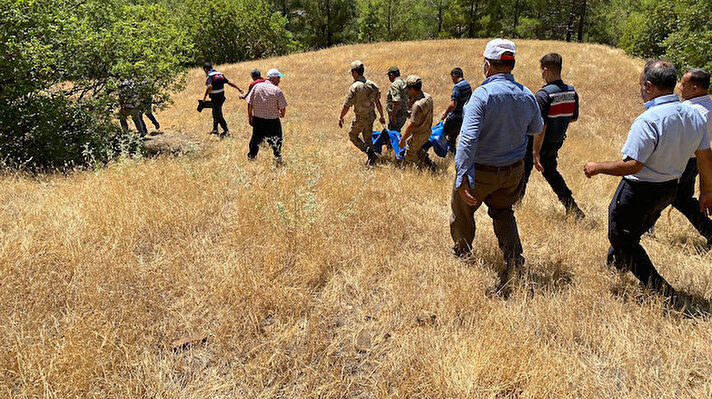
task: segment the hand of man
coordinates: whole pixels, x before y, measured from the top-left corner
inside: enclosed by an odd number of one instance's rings
[[[339,118],[338,124],[339,128],[343,128],[344,123],[344,119],[343,118]]]
[[[596,162],[588,162],[584,167],[584,172],[587,178],[591,178],[599,173],[598,169],[597,165],[598,166]]]
[[[379,120],[379,121],[382,125],[385,124],[386,121],[384,116],[381,116]]]
[[[700,208],[701,212],[707,216],[711,216],[712,214],[712,191],[704,193],[702,193],[699,198],[699,200]]]
[[[403,138],[401,138],[398,145],[400,147],[398,148],[404,149],[406,145],[406,140]]]
[[[253,126],[253,117],[251,116],[249,116],[249,125],[252,126]]]
[[[535,167],[539,172],[543,172],[544,170],[543,166],[541,165],[540,158],[539,154],[534,154],[533,157],[533,162]]]
[[[474,197],[468,183],[465,180],[458,189],[459,194],[465,203],[473,207],[479,205],[480,201]]]
[[[447,113],[443,113],[441,116],[441,121],[446,119],[447,115]]]

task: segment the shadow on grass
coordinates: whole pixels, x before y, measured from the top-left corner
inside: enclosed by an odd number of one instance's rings
[[[633,277],[625,274],[620,276],[619,280],[610,287],[609,291],[613,296],[618,298],[623,302],[633,302],[639,305],[642,305],[649,301],[661,301],[664,314],[690,319],[708,319],[712,314],[712,301],[698,294],[686,292],[682,290],[677,290],[673,296],[665,296],[653,292],[647,289]]]

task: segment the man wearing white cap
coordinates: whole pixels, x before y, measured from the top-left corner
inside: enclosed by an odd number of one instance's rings
[[[259,146],[263,141],[267,141],[272,148],[275,160],[281,164],[281,149],[283,138],[282,129],[280,119],[284,117],[286,112],[287,102],[283,93],[278,86],[283,76],[277,69],[270,69],[267,74],[267,81],[261,84],[255,85],[246,98],[248,105],[248,116],[250,125],[253,127],[253,133],[249,145],[248,159],[255,159],[259,150]]]
[[[455,158],[456,176],[452,197],[451,235],[454,241],[453,253],[459,256],[469,256],[475,235],[475,212],[484,202],[488,207],[488,213],[493,220],[494,230],[507,265],[507,273],[501,281],[508,282],[523,265],[522,248],[512,207],[517,200],[524,183],[524,159],[529,135],[540,135],[544,124],[535,98],[531,91],[515,81],[511,73],[515,65],[516,47],[510,40],[496,39],[487,44],[484,54],[483,71],[486,79],[473,93],[468,103],[464,108],[463,123]]]

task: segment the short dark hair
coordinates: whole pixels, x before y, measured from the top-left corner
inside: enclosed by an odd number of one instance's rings
[[[694,85],[704,89],[709,90],[710,84],[710,73],[704,69],[700,68],[689,68],[685,73],[690,75],[690,82]]]
[[[358,68],[351,69],[351,71],[357,71],[360,75],[364,75],[365,69],[363,65]]]
[[[643,82],[649,82],[659,89],[668,90],[674,90],[677,83],[677,73],[673,64],[667,61],[658,59],[656,60],[650,60],[645,64],[643,74]]]
[[[395,71],[392,71],[387,74],[390,74],[394,76],[397,77],[401,76],[401,74],[399,70]]]
[[[418,82],[418,83],[411,85],[407,86],[408,88],[412,88],[417,91],[421,91],[422,89],[422,82]]]
[[[546,68],[553,72],[560,73],[562,70],[562,57],[557,53],[549,53],[540,59],[540,65],[542,69]]]
[[[464,73],[462,69],[460,67],[456,67],[452,69],[450,73],[451,75],[457,77],[462,78],[464,77]]]
[[[507,68],[512,69],[515,67],[516,61],[515,59],[499,60],[487,59],[494,68],[498,70],[506,67]],[[514,56],[514,54],[510,52],[506,52],[501,55],[503,55]]]
[[[250,72],[251,77],[256,79],[261,78],[261,73],[257,68],[253,68]]]
[[[213,69],[213,66],[211,62],[205,62],[203,68],[204,70],[208,70],[209,71]]]

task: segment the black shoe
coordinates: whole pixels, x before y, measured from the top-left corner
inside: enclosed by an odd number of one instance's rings
[[[209,133],[213,135],[218,135],[218,130],[213,130]]]
[[[154,124],[155,130],[159,130],[160,128],[160,124],[157,122]]]
[[[230,132],[227,130],[226,130],[219,135],[221,139],[222,138],[228,137],[230,136]]]
[[[561,200],[566,209],[567,216],[573,216],[577,220],[581,220],[585,218],[585,214],[578,206],[572,197],[570,197]]]
[[[372,150],[374,149],[370,149],[366,151],[368,158],[366,162],[366,166],[371,166],[375,165],[378,160],[379,159],[377,154]]]

